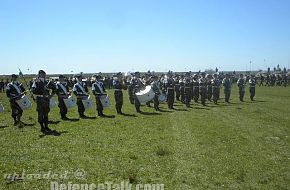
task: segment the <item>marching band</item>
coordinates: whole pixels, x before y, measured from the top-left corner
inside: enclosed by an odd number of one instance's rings
[[[189,107],[192,99],[196,103],[200,103],[205,107],[208,101],[217,104],[220,97],[221,83],[224,87],[225,102],[229,103],[231,92],[232,81],[228,73],[223,79],[217,72],[212,75],[204,73],[191,75],[191,71],[181,75],[177,74],[175,76],[171,70],[165,75],[157,75],[141,76],[139,72],[127,75],[120,73],[113,75],[112,86],[114,90],[115,108],[117,114],[123,114],[122,108],[123,104],[123,90],[128,90],[129,96],[129,100],[135,107],[137,113],[142,113],[140,108],[142,103],[146,103],[149,107],[151,101],[154,103],[154,109],[160,112],[159,104],[166,101],[169,109],[175,109],[174,106],[175,99]],[[91,86],[92,93],[95,97],[96,101],[97,115],[104,118],[103,108],[111,106],[110,100],[107,94],[103,78],[101,75],[93,75],[90,83],[83,81],[83,74],[78,74],[74,75],[75,83],[71,86],[72,90],[70,92],[69,84],[64,75],[59,75],[58,81],[47,80],[45,71],[39,70],[37,78],[33,81],[29,92],[32,93],[32,99],[37,103],[38,120],[42,133],[46,134],[57,133],[48,127],[48,114],[54,105],[53,96],[57,95],[60,114],[62,120],[70,120],[67,117],[68,110],[77,104],[78,113],[80,118],[88,118],[85,114],[86,109],[92,108],[93,104],[88,87]],[[6,88],[6,94],[10,101],[11,113],[14,120],[14,125],[18,125],[21,121],[23,110],[31,107],[31,103],[29,99],[26,95],[26,91],[23,85],[17,81],[18,76],[14,74],[11,77],[11,81]],[[242,73],[237,82],[239,90],[239,97],[241,102],[244,101],[245,88],[247,81]],[[253,75],[248,79],[250,95],[250,99],[254,102],[256,80]],[[4,111],[4,106],[0,103],[0,112]],[[76,104],[75,102],[72,93],[76,96]]]

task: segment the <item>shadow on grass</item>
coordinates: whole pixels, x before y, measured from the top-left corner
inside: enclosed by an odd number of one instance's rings
[[[161,115],[161,113],[151,112],[145,112],[143,111],[139,114],[146,115]]]
[[[166,113],[170,113],[175,112],[171,110],[167,110],[161,109],[158,111]]]
[[[86,117],[82,117],[82,119],[96,119],[98,117],[94,116],[84,116]]]
[[[36,123],[27,123],[21,122],[18,127],[21,128],[27,127],[31,127],[36,125]]]
[[[61,122],[59,121],[48,121],[48,124],[54,124],[56,125]]]
[[[4,126],[0,126],[0,129],[6,128],[10,126],[7,125],[2,125]]]
[[[100,118],[115,118],[115,115],[104,115]]]
[[[45,137],[46,136],[59,136],[63,134],[68,133],[67,131],[61,131],[59,132],[55,130],[53,130],[50,132],[44,133],[38,136],[41,138]]]
[[[75,122],[79,121],[81,119],[75,118],[69,118],[67,119],[63,119],[62,121]]]
[[[134,114],[128,114],[124,113],[120,115],[123,115],[121,116],[130,117],[138,117]]]
[[[178,109],[175,108],[174,110],[177,111],[188,111],[188,110],[184,108]]]

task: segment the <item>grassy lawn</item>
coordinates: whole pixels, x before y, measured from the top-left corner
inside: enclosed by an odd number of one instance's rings
[[[87,183],[96,183],[129,181],[134,184],[143,183],[163,183],[168,190],[207,189],[290,189],[290,88],[276,87],[257,87],[256,102],[250,102],[248,88],[244,104],[239,102],[237,90],[234,86],[232,93],[232,104],[226,104],[222,102],[218,105],[209,104],[205,107],[195,104],[188,108],[178,102],[175,104],[176,110],[170,112],[165,104],[160,105],[164,112],[155,112],[153,108],[141,107],[145,114],[139,114],[135,113],[134,105],[130,105],[126,90],[124,94],[124,105],[123,110],[129,116],[115,115],[115,108],[105,109],[104,114],[117,116],[110,118],[82,119],[78,121],[61,121],[58,108],[54,108],[50,113],[50,120],[54,122],[49,127],[63,133],[58,137],[41,135],[34,104],[33,109],[24,112],[22,120],[28,125],[21,128],[13,126],[8,101],[4,94],[0,94],[0,101],[4,104],[6,111],[0,114],[0,189],[50,189],[50,179],[26,178],[22,180],[18,179],[4,179],[5,174],[21,173],[32,174],[53,173],[62,174],[68,171],[69,179],[56,179],[60,182]],[[84,179],[77,179],[74,175],[75,171],[85,170]],[[68,117],[78,119],[78,112],[74,109],[69,111]],[[95,108],[86,112],[87,116],[96,116]],[[111,99],[114,105],[113,91],[109,91]]]

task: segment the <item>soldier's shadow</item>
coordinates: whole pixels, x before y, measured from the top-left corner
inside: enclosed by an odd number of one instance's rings
[[[9,127],[8,125],[2,125],[4,126],[0,126],[0,129],[3,129]]]
[[[46,136],[61,136],[61,135],[69,132],[65,131],[61,131],[59,132],[55,130],[54,130],[51,132],[39,135],[40,138],[42,138]]]
[[[54,124],[56,125],[61,122],[59,121],[54,121],[50,120],[49,122],[48,120],[48,124]]]
[[[31,124],[27,123],[21,122],[18,127],[21,128],[27,127],[31,127],[37,125],[34,123],[29,123]]]
[[[161,113],[151,112],[145,112],[143,111],[139,114],[146,115],[161,115]]]
[[[122,115],[126,117],[138,117],[134,114],[129,114],[123,113]]]

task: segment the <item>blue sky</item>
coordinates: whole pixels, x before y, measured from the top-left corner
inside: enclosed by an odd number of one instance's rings
[[[0,0],[0,74],[8,74],[17,72],[20,67],[24,73],[36,73],[38,69],[43,69],[50,73],[104,72],[131,71],[166,71],[170,69],[174,71],[181,71],[190,70],[195,71],[218,67],[222,70],[253,70],[278,65],[288,67],[290,56],[290,1],[284,0],[149,0],[35,0]]]

